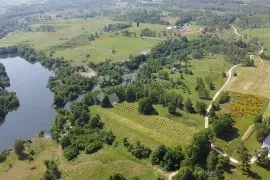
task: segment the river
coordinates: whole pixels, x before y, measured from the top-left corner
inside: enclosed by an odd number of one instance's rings
[[[0,59],[0,61],[5,67],[10,80],[11,85],[7,90],[16,92],[20,103],[20,107],[15,111],[8,113],[4,121],[0,122],[0,151],[6,148],[11,148],[13,145],[15,139],[21,139],[25,140],[33,138],[36,132],[42,130],[48,133],[53,123],[56,112],[51,106],[53,101],[53,94],[46,86],[48,82],[49,77],[54,75],[53,71],[50,71],[46,69],[39,63],[32,64],[19,57],[12,58]]]

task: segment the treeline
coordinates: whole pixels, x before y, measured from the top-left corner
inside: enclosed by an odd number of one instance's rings
[[[104,26],[103,30],[106,32],[110,32],[111,30],[111,32],[120,30],[125,29],[131,27],[131,23],[129,24],[121,23],[117,23],[115,24],[109,24],[108,26]]]
[[[62,109],[59,110],[55,119],[53,126],[50,131],[51,136],[55,141],[59,142],[64,150],[64,156],[67,160],[71,160],[75,158],[83,151],[87,154],[91,154],[96,152],[102,148],[106,144],[111,145],[114,141],[115,137],[112,132],[108,132],[102,127],[104,126],[100,119],[99,115],[91,116],[89,110],[88,106],[83,102],[75,102],[71,104],[71,108],[69,111]],[[72,128],[69,127],[72,126]]]
[[[54,25],[40,25],[40,26],[35,28],[36,31],[47,32],[55,32],[56,30]]]
[[[16,95],[16,93],[12,92],[8,92],[8,91],[4,89],[10,86],[10,80],[6,72],[5,68],[1,62],[0,64],[0,121],[3,120],[8,112],[13,110],[19,106],[19,101]]]
[[[155,37],[156,36],[156,32],[154,31],[149,30],[151,29],[146,28],[144,29],[142,29],[141,32],[141,38],[142,36],[151,37]]]

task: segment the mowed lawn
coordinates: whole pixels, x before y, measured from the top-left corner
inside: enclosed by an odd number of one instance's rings
[[[158,174],[156,171],[156,169],[151,166],[150,162],[146,161],[138,160],[133,156],[120,144],[116,146],[106,146],[94,154],[90,155],[81,154],[78,158],[73,161],[68,162],[64,158],[62,149],[55,143],[51,140],[48,140],[41,138],[34,140],[34,143],[29,147],[37,152],[35,159],[31,162],[27,161],[19,161],[15,155],[13,154],[9,156],[7,161],[0,164],[0,179],[10,180],[19,179],[23,179],[34,180],[41,179],[46,169],[44,164],[44,160],[53,160],[57,163],[60,170],[62,174],[62,179],[69,179],[92,180],[98,179],[103,180],[108,180],[109,176],[114,172],[118,172],[122,174],[127,178],[130,179],[135,176],[139,177],[139,179],[155,179]],[[5,167],[9,164],[13,166],[7,171],[5,171]],[[31,170],[32,166],[36,168],[35,170]]]
[[[190,126],[184,123],[177,122],[177,120],[172,120],[160,115],[156,115],[149,116],[143,115],[138,112],[138,103],[119,103],[113,108],[104,109],[99,106],[93,106],[89,109],[92,113],[96,113],[100,115],[105,124],[106,128],[111,130],[117,137],[121,139],[125,137],[129,139],[133,142],[140,141],[147,146],[154,149],[159,145],[163,144],[170,147],[174,147],[178,145],[188,144],[191,139],[193,134],[197,132],[197,128],[193,126]],[[165,113],[160,111],[168,110],[160,107],[156,108],[159,114],[164,114]]]
[[[237,72],[237,76],[233,77],[226,89],[226,90],[236,92],[241,92],[243,93],[256,95],[263,96],[267,98],[270,98],[270,93],[269,89],[270,85],[269,81],[270,75],[270,62],[261,60],[261,59],[256,57],[255,60],[255,67],[238,67],[235,71]]]

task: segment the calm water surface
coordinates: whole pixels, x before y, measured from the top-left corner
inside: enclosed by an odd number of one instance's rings
[[[20,107],[15,111],[8,113],[5,120],[0,123],[0,151],[6,148],[11,148],[15,139],[30,139],[34,136],[36,131],[44,130],[48,133],[53,123],[56,112],[51,106],[53,101],[53,94],[46,86],[48,82],[48,78],[54,75],[54,73],[42,67],[40,63],[32,64],[19,57],[12,58],[0,59],[0,61],[5,67],[10,80],[11,87],[7,90],[16,92],[20,103]]]

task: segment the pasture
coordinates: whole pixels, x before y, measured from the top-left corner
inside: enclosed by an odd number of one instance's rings
[[[195,123],[196,126],[196,120],[186,119],[186,123],[182,122],[184,121],[182,117],[178,117],[179,121],[177,119],[171,120],[163,116],[167,110],[167,109],[159,107],[156,109],[160,115],[155,115],[149,116],[143,115],[138,112],[138,103],[121,103],[114,106],[114,108],[106,109],[102,108],[99,106],[94,106],[90,108],[90,111],[95,114],[96,113],[100,115],[102,120],[105,124],[106,128],[111,130],[117,137],[121,139],[125,137],[129,139],[134,142],[138,140],[144,144],[152,149],[154,149],[159,145],[163,144],[167,146],[172,147],[189,143],[190,140],[195,132],[197,132],[197,128],[193,126],[186,124],[189,123]]]
[[[232,79],[226,88],[226,90],[234,92],[238,92],[255,95],[262,96],[267,97],[265,98],[270,98],[270,93],[269,89],[270,85],[269,83],[270,71],[270,64],[268,61],[264,61],[257,57],[255,59],[255,67],[237,67],[236,70],[237,76],[233,77]]]
[[[62,149],[51,140],[44,139],[42,138],[38,138],[31,144],[29,149],[36,150],[37,154],[33,161],[19,161],[16,155],[12,154],[5,163],[0,164],[0,179],[10,180],[17,179],[26,179],[33,180],[40,179],[43,175],[46,169],[44,164],[44,160],[53,160],[57,163],[59,168],[62,173],[62,179],[79,179],[83,180],[94,179],[107,180],[113,172],[118,172],[122,174],[127,178],[131,178],[135,176],[139,177],[141,179],[154,179],[158,176],[157,170],[148,162],[139,160],[132,156],[121,144],[113,146],[107,146],[102,149],[94,154],[90,155],[81,154],[76,160],[69,162],[64,159]],[[5,171],[5,167],[9,164],[13,166],[7,171]],[[33,170],[30,169],[33,167],[37,168]]]

